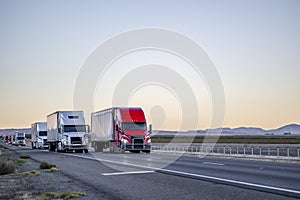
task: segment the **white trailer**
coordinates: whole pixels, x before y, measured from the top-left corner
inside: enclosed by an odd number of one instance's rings
[[[47,123],[45,122],[36,122],[31,125],[31,133],[32,149],[37,149],[35,148],[42,149],[49,148],[49,145],[47,141]]]
[[[77,152],[88,152],[88,140],[89,126],[85,124],[84,115],[82,111],[57,111],[47,116],[47,137],[49,144],[49,151],[59,151],[57,152],[63,151],[63,152],[67,151],[71,151],[75,150]]]

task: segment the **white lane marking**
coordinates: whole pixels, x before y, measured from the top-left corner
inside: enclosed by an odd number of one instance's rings
[[[152,157],[149,158],[160,159],[162,158],[160,157],[150,156]]]
[[[263,189],[267,189],[282,192],[286,192],[298,195],[300,195],[300,191],[291,189],[281,188],[273,186],[263,185],[259,184],[251,183],[229,179],[221,178],[210,176],[198,174],[191,173],[179,171],[171,170],[160,168],[146,166],[133,164],[115,161],[90,157],[86,156],[65,154],[63,155],[67,155],[86,159],[97,160],[97,161],[110,163],[126,165],[128,166],[142,168],[146,169],[150,169],[154,171],[158,171],[167,172],[175,174],[190,176],[199,178],[203,178],[207,180],[212,180],[225,182],[229,183],[238,184],[245,186],[249,186],[258,188]]]
[[[117,175],[121,175],[136,174],[141,174],[150,173],[154,173],[154,171],[132,171],[130,172],[121,172],[107,173],[102,173],[102,175],[106,176]]]
[[[224,166],[225,164],[220,163],[208,162],[203,162],[203,164],[212,165]]]

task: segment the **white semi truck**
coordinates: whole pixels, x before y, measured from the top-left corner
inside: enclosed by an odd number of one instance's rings
[[[88,153],[88,140],[89,126],[85,124],[84,115],[82,111],[57,111],[47,116],[47,137],[49,145],[49,151],[56,151],[60,152],[71,151],[75,150],[75,152],[83,152]]]
[[[49,148],[49,145],[47,141],[47,123],[45,122],[36,122],[31,125],[31,133],[32,149],[42,149]]]
[[[15,141],[14,145],[19,146],[19,145],[24,146],[26,145],[25,138],[25,133],[23,132],[16,132],[15,135]]]

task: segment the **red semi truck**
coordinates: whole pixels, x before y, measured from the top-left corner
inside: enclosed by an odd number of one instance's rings
[[[111,152],[119,151],[142,152],[150,153],[151,147],[151,140],[150,136],[151,132],[151,125],[149,125],[149,131],[147,131],[147,127],[146,120],[143,110],[140,108],[115,107],[111,108],[92,113],[91,116],[91,137],[92,147],[94,147],[96,152],[103,152],[103,149],[109,148]]]

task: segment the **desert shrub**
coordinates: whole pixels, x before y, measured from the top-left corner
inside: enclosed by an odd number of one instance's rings
[[[0,158],[0,175],[8,174],[10,173],[14,173],[16,169],[15,163],[10,159],[6,157],[2,156]]]
[[[43,161],[40,165],[40,169],[51,169],[53,166],[55,169],[56,165],[52,164],[48,164],[50,163]]]
[[[50,167],[52,168],[45,170],[48,172],[54,172],[59,171],[59,169],[55,167]]]
[[[20,154],[20,158],[23,159],[28,159],[32,157],[28,154]]]

